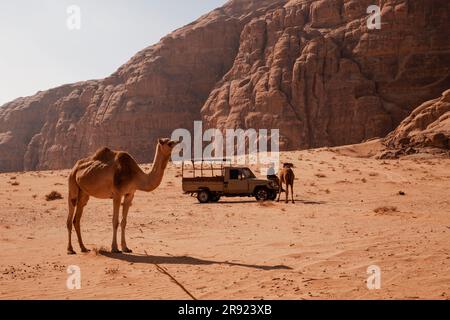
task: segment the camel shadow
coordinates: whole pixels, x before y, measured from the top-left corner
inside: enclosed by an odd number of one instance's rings
[[[316,205],[325,204],[328,202],[322,201],[316,201],[310,200],[298,199],[294,198],[295,202],[297,203],[301,203],[311,205]],[[280,203],[285,201],[282,197],[280,200]]]
[[[236,263],[225,261],[219,261],[205,260],[188,256],[161,256],[145,255],[131,254],[113,253],[105,251],[99,251],[100,255],[113,259],[124,261],[131,263],[142,264],[152,264],[156,265],[169,264],[202,265],[212,265],[216,264],[223,265],[244,267],[257,269],[264,270],[292,270],[292,268],[287,266],[282,265],[270,266],[256,265],[240,263]]]

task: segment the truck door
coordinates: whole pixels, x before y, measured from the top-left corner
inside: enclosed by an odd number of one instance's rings
[[[243,194],[248,193],[248,181],[239,168],[230,168],[227,177],[225,185],[225,192],[231,194]]]

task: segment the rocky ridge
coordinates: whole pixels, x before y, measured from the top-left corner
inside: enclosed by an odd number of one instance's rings
[[[108,78],[71,84],[38,93],[32,97],[20,98],[0,107],[0,171],[58,169],[71,167],[76,161],[102,146],[127,150],[141,163],[152,160],[156,138],[168,135],[176,128],[192,129],[193,121],[203,119],[205,127],[230,128],[280,128],[282,138],[282,149],[287,150],[357,143],[373,137],[384,137],[406,118],[417,105],[434,98],[450,87],[449,1],[444,0],[316,0],[234,0],[163,38],[160,42],[141,51]],[[374,2],[381,7],[382,25],[380,30],[367,30],[367,7]]]

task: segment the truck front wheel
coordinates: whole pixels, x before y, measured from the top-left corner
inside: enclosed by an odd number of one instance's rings
[[[259,201],[264,201],[268,200],[269,196],[269,193],[267,189],[265,188],[261,188],[257,190],[256,189],[255,196],[256,200]]]
[[[210,200],[210,193],[208,191],[204,190],[203,190],[199,192],[198,191],[197,198],[200,203],[208,203]]]

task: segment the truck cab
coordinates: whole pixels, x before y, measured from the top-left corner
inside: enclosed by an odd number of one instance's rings
[[[249,168],[240,168],[226,167],[225,172],[224,186],[226,192],[235,193],[244,193],[248,191],[250,185],[251,179],[256,179],[256,177],[253,173]]]

